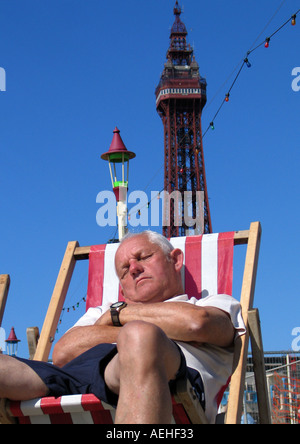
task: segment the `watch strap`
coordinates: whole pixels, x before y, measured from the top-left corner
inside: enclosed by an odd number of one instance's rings
[[[115,309],[112,305],[110,310],[111,312],[111,317],[113,325],[117,327],[122,327],[122,325],[119,318],[119,315],[122,309],[123,309],[128,305],[124,302],[122,305],[116,308]]]
[[[119,312],[118,310],[113,308],[112,310],[111,308],[111,317],[113,325],[117,327],[121,327],[123,325],[120,322],[119,316]]]

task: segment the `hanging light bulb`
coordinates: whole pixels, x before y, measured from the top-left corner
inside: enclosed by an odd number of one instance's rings
[[[296,16],[297,18],[296,14],[292,16],[292,23],[291,21],[292,26],[295,26],[296,24]]]
[[[250,68],[251,68],[252,65],[251,64],[248,59],[249,58],[245,58],[244,61],[247,67]]]
[[[269,46],[270,38],[267,38],[265,42],[265,48],[269,48]]]

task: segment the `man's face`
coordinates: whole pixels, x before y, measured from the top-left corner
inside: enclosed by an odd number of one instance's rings
[[[116,269],[126,301],[130,303],[148,303],[161,302],[174,296],[180,294],[178,273],[176,271],[175,261],[173,251],[168,258],[158,245],[151,243],[145,234],[125,240],[116,253]]]

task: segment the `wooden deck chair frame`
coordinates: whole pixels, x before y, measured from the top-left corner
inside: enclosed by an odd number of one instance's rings
[[[6,274],[2,274],[1,276],[0,274],[0,327],[1,327],[4,314],[4,312],[7,300],[9,288],[10,286],[10,276]]]
[[[9,290],[10,284],[10,276],[6,274],[1,274],[0,277],[0,327],[1,327],[5,309]],[[9,415],[6,414],[5,407],[5,400],[0,400],[0,424],[5,423],[9,423],[10,421]]]
[[[248,245],[246,255],[240,303],[242,307],[243,318],[247,328],[247,333],[238,340],[235,347],[233,374],[231,380],[229,398],[225,424],[239,424],[241,420],[246,369],[249,341],[251,335],[251,339],[254,367],[258,396],[260,423],[271,423],[264,363],[262,342],[258,310],[253,310],[253,303],[261,236],[261,226],[259,222],[251,223],[250,230],[234,232],[234,245]],[[85,260],[89,258],[90,247],[80,247],[77,241],[68,243],[41,333],[34,356],[34,360],[47,361],[49,356],[55,334],[76,262],[80,260]],[[181,402],[187,411],[192,423],[207,423],[205,415],[198,402],[195,402],[191,387],[187,381],[177,387],[177,392],[175,399]]]

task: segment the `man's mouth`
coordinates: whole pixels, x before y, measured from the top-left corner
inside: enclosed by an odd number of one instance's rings
[[[143,278],[139,278],[136,282],[136,286],[140,285],[139,284],[144,282],[145,281],[149,280],[151,278],[147,277],[141,277]]]

